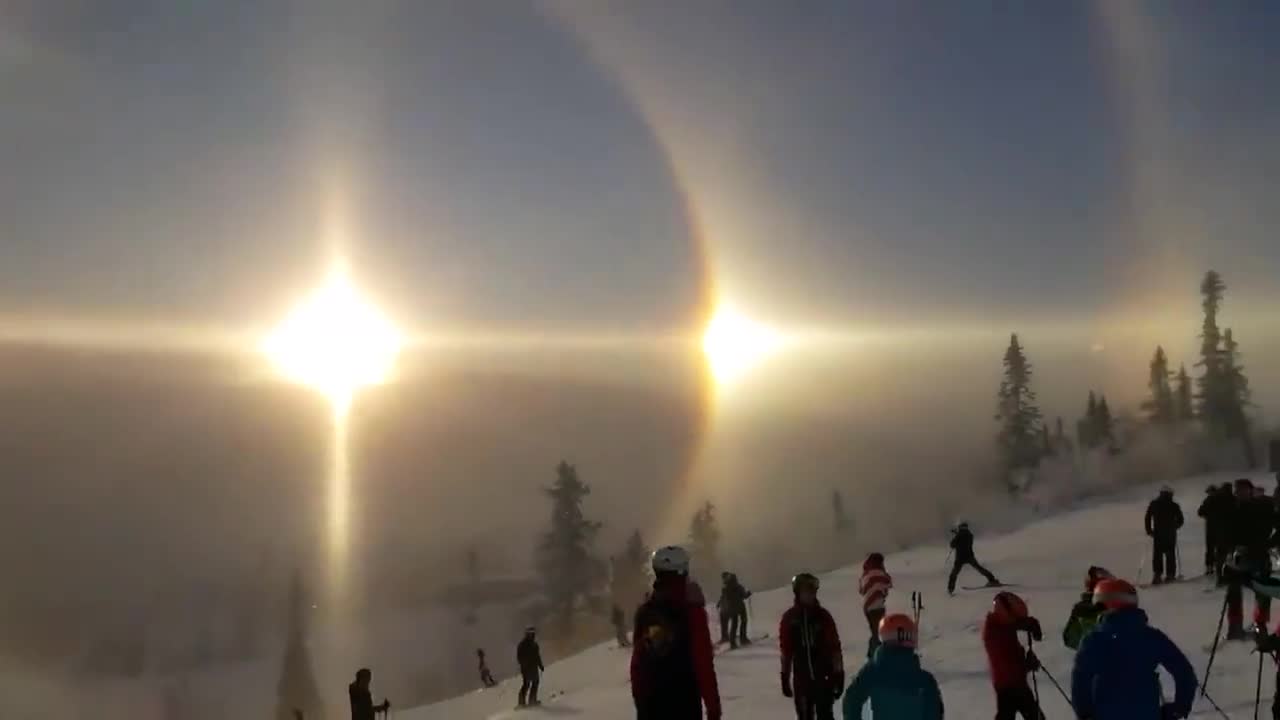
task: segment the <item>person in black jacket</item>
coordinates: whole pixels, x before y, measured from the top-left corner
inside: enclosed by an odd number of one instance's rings
[[[1174,580],[1177,575],[1177,534],[1184,523],[1184,517],[1181,508],[1174,499],[1174,491],[1170,486],[1164,486],[1157,497],[1150,503],[1146,512],[1144,523],[1147,535],[1153,539],[1153,586]]]
[[[722,634],[722,642],[727,640],[733,649],[750,643],[747,637],[748,627],[747,599],[751,596],[751,592],[744,587],[735,574],[726,572],[722,574],[723,585],[721,595],[717,604],[721,618]]]
[[[986,578],[988,587],[997,587],[1001,585],[1000,581],[989,571],[977,561],[974,551],[974,537],[967,522],[960,522],[954,530],[950,544],[955,556],[954,564],[949,576],[947,591],[949,595],[954,593],[958,576],[964,566],[968,565],[972,567]]]
[[[374,720],[376,713],[389,711],[391,704],[385,698],[382,704],[375,706],[372,701],[371,692],[369,688],[372,676],[370,668],[363,668],[357,671],[354,682],[349,685],[349,695],[351,711],[351,720]]]
[[[517,646],[517,661],[521,672],[522,682],[518,697],[518,706],[523,707],[540,705],[538,694],[541,673],[545,670],[536,638],[536,629],[530,626],[525,632],[525,636]]]
[[[1206,489],[1206,496],[1196,513],[1204,520],[1205,534],[1205,562],[1206,574],[1220,574],[1220,569],[1230,550],[1227,533],[1233,501],[1231,484],[1225,484],[1220,486],[1209,485]]]
[[[1271,499],[1260,493],[1249,480],[1241,478],[1235,482],[1235,493],[1228,526],[1229,543],[1235,548],[1229,563],[1235,571],[1259,578],[1270,577],[1272,571],[1270,553],[1276,530],[1276,511]],[[1228,640],[1243,640],[1247,638],[1243,624],[1243,589],[1237,575],[1235,579],[1228,578],[1227,601]],[[1263,594],[1255,594],[1254,625],[1267,626],[1270,615],[1270,597]]]

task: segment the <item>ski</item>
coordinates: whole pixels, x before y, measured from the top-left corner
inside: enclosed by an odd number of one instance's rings
[[[998,583],[1000,584],[975,586],[962,586],[958,589],[968,591],[972,591],[988,589],[1013,588],[1021,587],[1020,585],[1015,583]]]

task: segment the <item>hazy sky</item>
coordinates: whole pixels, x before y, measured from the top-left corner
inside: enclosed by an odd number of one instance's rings
[[[505,2],[224,2],[9,0],[0,12],[0,211],[5,262],[0,267],[0,312],[43,310],[223,323],[262,323],[323,264],[322,220],[340,197],[359,277],[413,325],[618,329],[671,327],[689,318],[707,271],[754,307],[785,322],[870,322],[885,314],[923,324],[962,318],[1089,319],[1182,296],[1211,263],[1226,275],[1236,297],[1272,301],[1280,260],[1276,177],[1280,179],[1280,93],[1270,70],[1280,49],[1280,9],[1268,3],[1047,3]],[[692,220],[705,231],[709,268],[703,269]]]

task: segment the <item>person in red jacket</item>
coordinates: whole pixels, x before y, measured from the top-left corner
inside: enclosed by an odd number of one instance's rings
[[[721,720],[721,709],[713,658],[714,654],[704,596],[700,587],[688,578],[689,555],[682,547],[669,546],[653,552],[652,562],[655,578],[652,592],[636,612],[630,665],[631,687],[638,720],[702,720],[704,704],[707,720]]]
[[[988,660],[991,679],[996,694],[997,710],[994,720],[1013,720],[1018,714],[1025,720],[1043,720],[1043,715],[1028,681],[1028,674],[1040,669],[1039,661],[1031,650],[1022,645],[1017,633],[1027,631],[1036,642],[1043,639],[1041,627],[1037,619],[1029,615],[1025,601],[1014,593],[1001,591],[994,598],[992,611],[987,615],[982,630],[982,637]]]
[[[887,597],[893,586],[891,576],[886,572],[884,555],[878,552],[869,554],[863,565],[864,572],[861,578],[859,590],[863,600],[864,614],[871,632],[867,655],[868,659],[874,656],[875,650],[880,646],[879,627],[886,614]]]
[[[795,603],[782,617],[779,630],[781,657],[781,683],[784,696],[793,698],[798,720],[834,720],[834,704],[843,691],[845,677],[838,629],[832,615],[818,603],[819,579],[808,573],[801,573],[793,578],[792,585]]]

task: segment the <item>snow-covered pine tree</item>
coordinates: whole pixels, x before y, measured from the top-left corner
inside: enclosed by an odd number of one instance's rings
[[[1003,456],[1007,470],[1035,467],[1042,455],[1040,439],[1041,413],[1036,404],[1036,396],[1031,387],[1033,371],[1016,334],[1011,335],[1010,342],[1003,359],[1004,375],[998,391],[996,419],[1000,424],[997,442]]]

